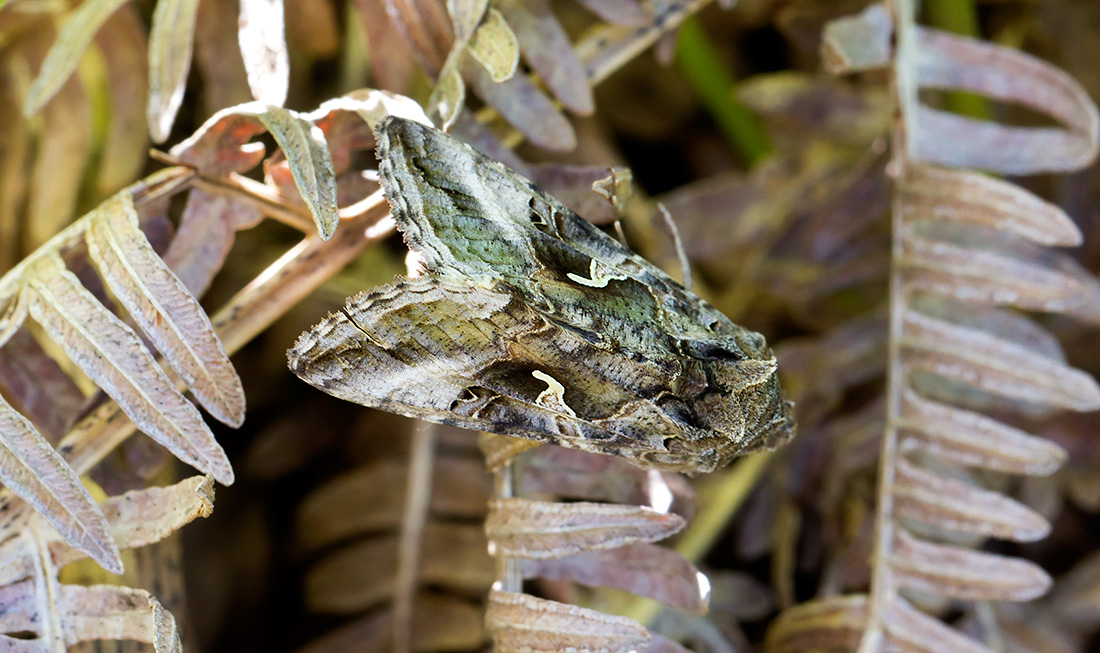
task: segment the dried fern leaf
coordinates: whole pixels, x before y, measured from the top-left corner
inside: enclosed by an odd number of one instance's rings
[[[397,565],[399,542],[396,533],[361,541],[328,555],[310,570],[305,580],[305,601],[312,611],[334,614],[347,614],[361,612],[393,597],[395,586],[394,570]],[[422,537],[418,581],[421,585],[447,588],[475,595],[492,585],[495,575],[493,561],[486,553],[485,534],[480,526],[442,522],[427,522]]]
[[[924,88],[967,90],[999,100],[1023,105],[1054,118],[1068,129],[1012,127],[997,123],[977,120],[920,105],[907,119],[914,122],[910,127],[910,154],[914,159],[953,167],[982,169],[1016,175],[1072,170],[1085,166],[1095,158],[1100,134],[1100,114],[1082,87],[1067,73],[1033,56],[1009,48],[914,25],[913,67],[918,86]]]
[[[910,309],[905,315],[904,340],[911,366],[971,385],[982,390],[1007,397],[1042,404],[1078,410],[1092,410],[1100,407],[1100,387],[1090,375],[983,331],[940,320]]]
[[[521,492],[590,501],[646,506],[658,511],[671,511],[688,520],[694,512],[694,492],[682,475],[645,470],[616,457],[593,454],[551,445],[545,445],[538,448],[526,457],[520,487]]]
[[[570,580],[586,585],[618,588],[634,594],[651,598],[671,606],[702,613],[707,611],[709,591],[705,578],[694,566],[673,550],[652,544],[634,544],[604,551],[588,551],[556,559],[528,559],[523,561],[523,574],[525,578],[538,577],[556,580]]]
[[[1019,186],[979,173],[947,169],[926,165],[914,165],[909,174],[898,185],[898,195],[902,202],[903,215],[907,220],[922,219],[942,220],[974,225],[1016,234],[1039,244],[1050,246],[1079,246],[1082,241],[1081,232],[1069,216],[1058,206],[1045,201]]]
[[[224,452],[194,406],[179,393],[132,330],[106,309],[83,287],[58,256],[48,254],[36,259],[26,273],[32,317],[43,326],[50,338],[60,345],[81,370],[115,400],[137,427],[163,445],[176,456],[227,485],[233,482],[232,468]]]
[[[55,39],[32,86],[27,93],[22,110],[25,118],[33,115],[54,96],[71,75],[96,33],[106,20],[123,4],[126,0],[86,0],[72,12]]]
[[[608,615],[589,609],[538,598],[525,594],[517,594],[494,591],[490,595],[486,621],[487,627],[492,634],[494,649],[497,653],[553,653],[564,651],[622,653],[646,649],[652,642],[652,638],[642,625],[631,619]]]
[[[169,365],[178,373],[201,404],[218,420],[235,427],[244,422],[245,398],[241,383],[218,338],[209,319],[197,301],[157,254],[141,230],[130,191],[123,191],[100,205],[93,214],[86,232],[89,253],[109,288],[153,342]]]
[[[883,646],[884,650],[897,650],[915,653],[993,653],[990,649],[956,630],[914,608],[903,598],[897,596],[891,604],[885,621],[887,636]]]
[[[153,15],[150,36],[149,61],[149,99],[147,109],[147,120],[152,140],[158,143],[164,142],[170,134],[171,128],[182,101],[192,56],[193,36],[199,0],[164,0],[157,2]]]
[[[1049,575],[1035,564],[1025,560],[922,541],[901,530],[896,533],[892,554],[888,563],[893,578],[901,587],[949,597],[972,600],[996,600],[1025,601],[1038,597],[1047,591],[1052,583]]]
[[[894,487],[894,509],[898,517],[909,519],[946,530],[1021,541],[1031,541],[1043,538],[1049,533],[1050,525],[1040,514],[1016,501],[996,492],[981,489],[960,481],[945,478],[924,470],[906,461],[899,461],[896,466],[896,475]]]
[[[115,192],[140,177],[145,164],[149,142],[148,131],[144,118],[144,107],[148,94],[148,46],[145,26],[135,7],[130,5],[114,14],[96,35],[95,41],[98,52],[102,55],[106,69],[108,101],[111,108],[107,130],[102,139],[95,185],[98,196],[105,196]]]
[[[131,549],[159,542],[197,518],[207,517],[212,513],[214,491],[212,478],[208,476],[195,476],[166,487],[150,487],[107,498],[99,507],[108,523],[113,540],[121,549]],[[80,552],[70,548],[70,543],[59,541],[47,536],[47,546],[58,569],[83,558]]]
[[[1020,474],[1037,475],[1051,474],[1065,462],[1067,454],[1062,447],[1044,438],[1037,437],[978,413],[922,398],[911,390],[904,393],[902,413],[897,425],[903,436],[902,450],[919,449],[939,458],[956,462],[964,465]]]
[[[0,481],[15,494],[26,501],[38,512],[45,517],[64,539],[74,547],[86,553],[105,568],[115,573],[122,573],[122,563],[118,547],[111,535],[107,522],[94,500],[71,468],[29,421],[17,412],[0,395]]]
[[[592,91],[583,67],[567,35],[545,0],[528,1],[514,0],[503,0],[497,4],[504,18],[511,27],[526,60],[550,90],[568,109],[580,115],[590,115],[594,109]]]
[[[1087,297],[1086,287],[1071,276],[1026,258],[970,245],[945,238],[937,239],[919,237],[915,234],[905,238],[899,263],[907,268],[906,280],[916,289],[962,300],[1019,307],[1024,309],[1055,312],[1064,312],[1083,301]]]
[[[766,639],[766,650],[770,653],[795,653],[799,651],[818,649],[830,650],[834,649],[853,650],[858,646],[861,634],[867,619],[868,597],[864,595],[826,597],[796,605],[783,611],[770,625]]]
[[[485,528],[493,555],[538,559],[563,557],[584,551],[612,549],[629,544],[651,542],[666,538],[684,528],[685,520],[675,513],[663,513],[644,507],[580,502],[569,504],[518,499],[496,499],[491,502]]]
[[[240,48],[253,98],[266,104],[282,106],[286,99],[289,81],[289,61],[286,44],[283,0],[241,0],[238,37]]]
[[[84,641],[107,640],[131,640],[153,644],[156,653],[179,653],[183,650],[174,619],[153,596],[144,590],[105,585],[87,587],[64,585],[61,589],[60,603],[64,612],[62,616],[65,646],[71,646]]]
[[[484,615],[479,606],[468,601],[452,597],[423,593],[417,597],[413,612],[413,620],[417,625],[412,634],[411,650],[419,652],[477,650],[485,644]],[[332,632],[300,649],[297,653],[343,653],[349,651],[360,651],[364,653],[388,653],[392,651],[393,614],[391,610],[377,611]]]
[[[28,303],[23,292],[15,291],[11,297],[7,298],[0,296],[0,301],[7,299],[5,309],[0,319],[0,347],[7,343],[21,327],[28,315]]]
[[[512,78],[516,72],[519,61],[520,51],[516,36],[497,8],[490,7],[486,13],[484,20],[474,32],[466,46],[466,51],[488,72],[493,81],[500,83]]]
[[[359,534],[395,527],[401,523],[403,498],[406,484],[407,464],[399,459],[384,459],[363,466],[333,479],[309,495],[298,509],[299,546],[306,550],[313,550]],[[435,462],[430,508],[433,515],[479,520],[486,514],[485,498],[490,494],[490,484],[478,460],[444,457]]]

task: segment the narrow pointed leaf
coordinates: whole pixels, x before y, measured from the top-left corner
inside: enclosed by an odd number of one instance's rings
[[[547,653],[573,650],[580,651],[604,651],[611,653],[634,651],[648,647],[653,639],[643,626],[632,619],[609,615],[575,605],[560,603],[528,595],[494,591],[490,594],[486,620],[496,653]]]
[[[175,388],[133,331],[105,308],[85,289],[57,256],[47,255],[36,261],[27,272],[27,282],[31,291],[31,316],[43,326],[50,338],[63,347],[69,357],[100,387],[115,400],[134,424],[182,460],[207,473],[212,473],[222,484],[233,483],[233,472],[228,460],[194,405],[187,401]]]
[[[545,0],[506,0],[498,5],[503,17],[515,32],[515,36],[526,60],[550,90],[567,108],[580,115],[590,115],[594,109],[594,102],[591,88],[583,67],[565,31]]]
[[[1055,246],[1078,246],[1082,240],[1081,232],[1071,218],[1059,207],[1043,200],[1020,186],[979,173],[945,169],[926,165],[915,165],[899,186],[903,215],[908,219],[924,219],[943,220],[976,225],[1010,232],[1042,245]]]
[[[174,119],[182,102],[191,61],[194,29],[199,0],[163,0],[156,3],[151,26],[149,53],[150,94],[147,109],[147,120],[153,141],[159,143],[165,141],[170,134]]]
[[[963,482],[942,477],[923,470],[907,462],[898,462],[894,490],[895,511],[899,517],[913,520],[947,530],[1021,541],[1035,541],[1049,534],[1050,525],[1041,515],[1024,505],[1001,494],[972,486]]]
[[[916,447],[942,459],[951,460],[965,465],[1019,474],[1046,475],[1054,472],[1066,461],[1067,452],[1054,442],[1029,434],[979,413],[924,399],[912,392],[906,392],[902,416],[898,426],[904,438],[903,447]]]
[[[118,547],[111,535],[106,519],[73,470],[29,421],[17,412],[0,395],[0,481],[15,494],[26,501],[50,523],[66,542],[89,555],[99,564],[113,573],[121,573],[123,568]]]
[[[1029,561],[952,546],[924,542],[900,530],[896,535],[888,563],[893,576],[902,587],[938,595],[969,600],[1027,601],[1042,595],[1051,586],[1051,578],[1039,567]]]
[[[312,214],[321,238],[325,241],[332,236],[339,221],[335,177],[332,160],[322,131],[311,122],[302,118],[292,111],[269,105],[265,110],[257,116],[272,135],[286,156],[296,186]]]
[[[1017,50],[927,28],[916,28],[916,43],[914,48],[917,82],[921,88],[963,89],[1007,102],[1018,103],[1055,118],[1067,128],[1015,127],[970,118],[922,106],[911,117],[911,156],[915,159],[961,168],[976,168],[1018,175],[1042,172],[1075,170],[1088,164],[1095,158],[1100,134],[1100,115],[1084,89],[1069,75],[1051,64]]]
[[[557,559],[523,560],[523,573],[525,577],[539,577],[557,580],[570,580],[591,586],[613,587],[657,600],[668,605],[702,613],[706,612],[709,592],[700,581],[700,573],[693,565],[672,549],[652,544],[636,544],[603,551],[588,551]]]
[[[241,0],[238,37],[240,48],[253,98],[266,104],[282,106],[286,99],[289,81],[289,61],[286,44],[283,0]]]
[[[993,651],[975,640],[948,626],[939,620],[921,612],[900,597],[896,597],[890,606],[884,620],[887,632],[883,650],[902,651],[909,653],[993,653]]]
[[[90,255],[108,286],[205,408],[221,422],[237,427],[243,422],[245,410],[244,392],[240,381],[221,344],[208,317],[197,301],[157,254],[141,230],[130,191],[123,191],[100,205],[91,219],[86,235]]]
[[[659,512],[645,507],[580,502],[568,504],[517,499],[498,499],[491,502],[485,529],[495,555],[500,555],[538,559],[562,557],[584,551],[611,549],[629,544],[651,542],[666,538],[682,529],[686,522],[676,514]]]
[[[100,27],[127,0],[87,0],[71,13],[64,26],[55,38],[36,79],[27,93],[23,106],[23,115],[28,117],[33,115],[54,96],[71,75]]]
[[[1090,375],[984,331],[941,320],[910,310],[905,317],[904,345],[909,348],[909,365],[968,384],[994,394],[1035,403],[1086,411],[1100,407],[1100,387]]]

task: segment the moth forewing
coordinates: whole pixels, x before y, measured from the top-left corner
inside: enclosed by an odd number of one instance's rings
[[[308,331],[288,353],[294,373],[328,393],[358,403],[427,420],[624,456],[644,465],[693,472],[713,470],[737,454],[775,445],[792,434],[791,406],[780,392],[775,359],[760,335],[736,325],[651,264],[627,250],[522,177],[446,134],[410,121],[390,117],[378,129],[379,170],[393,216],[410,249],[422,256],[426,273],[351,299],[346,307]]]

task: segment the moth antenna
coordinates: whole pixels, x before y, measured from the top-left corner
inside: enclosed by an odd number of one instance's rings
[[[688,291],[693,291],[693,280],[691,268],[677,227],[670,213],[662,203],[658,202],[657,205],[663,217],[664,222],[673,240],[674,246],[682,268],[682,284]]]

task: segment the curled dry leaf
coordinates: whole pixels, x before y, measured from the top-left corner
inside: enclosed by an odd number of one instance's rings
[[[286,43],[283,0],[241,0],[240,5],[239,32],[239,44],[253,98],[266,104],[282,106],[286,99],[289,81],[289,62]]]
[[[640,623],[630,619],[610,615],[573,605],[560,603],[528,595],[493,591],[490,595],[486,621],[488,629],[492,634],[494,650],[500,653],[549,653],[569,650],[586,651],[605,651],[612,653],[643,650],[652,643],[652,637]]]
[[[177,112],[182,102],[188,73],[190,69],[198,0],[162,0],[157,3],[154,11],[150,35],[149,64],[150,80],[147,119],[151,136],[154,142],[160,143],[167,140]]]
[[[322,239],[327,240],[334,232],[339,221],[334,167],[324,134],[309,118],[290,110],[254,102],[223,109],[213,116],[194,134],[171,149],[173,155],[211,175],[219,175],[246,170],[258,164],[264,157],[263,145],[248,143],[249,139],[267,129],[285,155],[296,186],[312,216]]]
[[[682,529],[686,522],[677,514],[660,512],[644,507],[580,502],[568,504],[517,499],[496,499],[490,502],[489,515],[484,526],[492,550],[497,555],[536,559],[557,558],[586,551],[612,549],[629,544],[655,541],[666,538]]]

